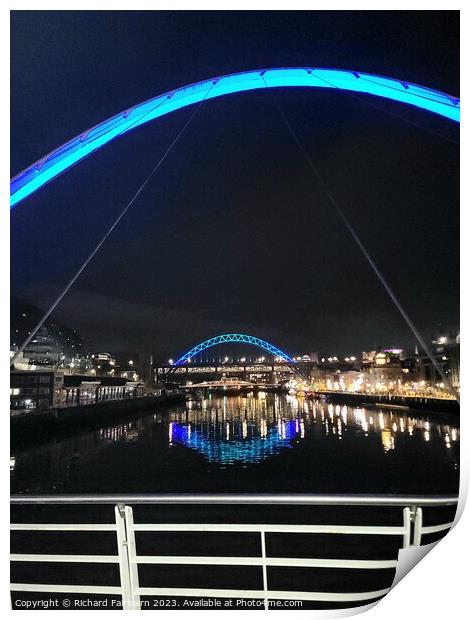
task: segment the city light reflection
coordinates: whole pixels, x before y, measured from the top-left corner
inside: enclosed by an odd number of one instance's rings
[[[289,395],[284,398],[265,394],[262,400],[251,395],[221,399],[213,396],[211,401],[204,398],[187,403],[185,410],[174,414],[169,426],[169,442],[171,446],[179,445],[199,452],[209,461],[227,465],[241,462],[256,463],[310,437],[326,436],[342,441],[349,433],[357,436],[358,431],[369,441],[379,441],[385,454],[399,449],[401,444],[396,438],[406,430],[409,437],[413,437],[415,429],[422,431],[421,438],[427,443],[440,437],[447,449],[458,440],[459,432],[457,428],[441,425],[424,418],[418,418],[403,412],[396,413],[383,410],[368,411],[364,408],[327,405],[317,401],[301,400]]]
[[[291,462],[302,463],[305,468],[302,479],[315,486],[318,482],[316,467],[323,478],[325,465],[331,466],[331,478],[327,484],[337,484],[339,489],[350,482],[348,476],[362,467],[355,454],[361,453],[379,462],[385,476],[398,476],[400,485],[412,484],[417,471],[421,477],[427,472],[458,469],[459,428],[449,416],[419,414],[411,410],[344,406],[333,408],[323,401],[266,393],[266,398],[260,399],[254,394],[223,397],[213,394],[164,409],[138,415],[124,422],[119,421],[69,436],[57,437],[24,450],[15,450],[10,461],[13,492],[94,492],[114,482],[101,472],[111,471],[101,464],[110,463],[121,472],[116,481],[126,475],[130,467],[134,472],[134,483],[147,492],[154,492],[163,485],[184,484],[186,472],[190,488],[192,476],[196,476],[198,485],[203,483],[206,475],[230,475],[231,468],[256,468],[271,458],[269,467],[284,468],[287,476]],[[422,463],[424,457],[429,465],[416,468],[414,464]],[[267,475],[257,468],[252,477]],[[170,472],[161,478],[161,471]]]

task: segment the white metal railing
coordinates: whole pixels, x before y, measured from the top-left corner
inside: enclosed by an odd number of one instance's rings
[[[277,533],[330,534],[380,536],[401,536],[403,547],[420,545],[423,535],[442,532],[453,527],[451,522],[423,526],[423,508],[456,505],[459,497],[449,496],[406,497],[400,496],[321,495],[226,495],[43,496],[12,496],[12,504],[56,504],[78,506],[88,504],[114,504],[115,522],[106,524],[74,523],[18,523],[10,525],[13,531],[116,532],[116,555],[48,554],[23,553],[10,555],[14,562],[103,563],[119,564],[120,586],[66,585],[27,583],[11,583],[11,591],[116,595],[121,596],[124,609],[141,609],[140,596],[210,597],[264,600],[265,608],[269,608],[269,600],[345,602],[370,601],[385,595],[391,588],[362,592],[313,592],[270,590],[268,580],[268,567],[336,568],[341,569],[388,569],[397,567],[397,559],[378,560],[272,557],[266,554],[266,535]],[[337,506],[402,507],[402,522],[398,525],[355,525],[248,523],[135,523],[132,505],[194,505]],[[259,535],[260,553],[258,557],[228,556],[196,556],[138,555],[135,532],[192,532],[255,533]],[[157,565],[242,566],[261,567],[263,588],[259,590],[159,587],[142,587],[139,583],[138,567],[145,564]]]

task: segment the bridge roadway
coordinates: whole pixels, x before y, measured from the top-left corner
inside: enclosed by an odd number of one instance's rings
[[[250,382],[234,378],[224,378],[220,380],[208,381],[188,384],[183,387],[186,391],[203,390],[226,391],[240,391],[255,390],[261,388],[266,391],[278,391],[283,389],[280,383],[275,384],[265,383]]]
[[[296,362],[295,369],[288,362],[276,362],[226,362],[222,363],[196,362],[187,363],[180,366],[176,366],[169,364],[160,364],[154,368],[154,377],[155,383],[171,381],[177,383],[181,381],[214,381],[219,380],[223,377],[235,377],[251,383],[259,383],[262,377],[265,383],[275,384],[289,380],[300,374],[306,377],[311,377],[316,364],[309,362]]]

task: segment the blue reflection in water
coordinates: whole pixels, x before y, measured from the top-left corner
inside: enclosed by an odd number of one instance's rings
[[[233,424],[223,423],[195,428],[190,424],[184,424],[174,421],[170,423],[169,432],[170,442],[184,445],[201,453],[208,461],[226,465],[238,462],[251,463],[256,463],[279,453],[282,448],[290,448],[293,440],[301,435],[301,425],[298,419],[279,420],[277,424],[268,430],[264,423],[259,430],[255,425],[249,425],[244,421]]]
[[[77,428],[16,446],[11,456],[11,488],[13,493],[118,493],[233,492],[276,492],[445,494],[457,492],[458,486],[459,446],[458,417],[376,407],[351,407],[270,394],[200,398],[153,412],[138,412],[125,419],[119,418],[93,430]]]

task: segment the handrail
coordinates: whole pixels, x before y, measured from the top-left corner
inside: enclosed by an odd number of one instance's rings
[[[17,495],[12,497],[13,504],[62,504],[79,506],[83,504],[114,504],[115,523],[13,523],[10,527],[13,532],[82,532],[99,531],[116,532],[117,551],[114,555],[13,553],[10,560],[16,563],[46,562],[57,563],[118,564],[121,585],[81,585],[57,583],[26,583],[21,578],[11,584],[11,592],[20,592],[117,595],[122,597],[123,610],[144,609],[147,603],[140,596],[177,597],[218,597],[233,599],[259,599],[267,610],[272,600],[342,602],[371,601],[382,597],[391,589],[371,590],[361,585],[349,592],[280,590],[271,589],[271,569],[290,567],[304,569],[324,569],[389,571],[397,566],[397,557],[389,557],[378,560],[337,557],[321,557],[321,546],[313,557],[279,557],[266,545],[272,535],[286,534],[394,537],[401,537],[401,548],[420,545],[424,535],[443,533],[453,526],[452,522],[423,525],[423,506],[444,506],[457,504],[458,496],[327,495],[282,495],[219,494],[167,495],[162,494],[118,496],[107,495],[27,496]],[[392,525],[356,524],[267,523],[213,522],[156,523],[140,522],[135,523],[132,504],[153,504],[272,505],[389,506],[402,508],[402,523]],[[259,553],[254,555],[189,555],[183,551],[183,555],[148,555],[139,550],[137,534],[143,532],[190,532],[205,537],[208,532],[236,534],[241,550],[243,535],[259,534]],[[140,585],[139,564],[162,566],[176,565],[193,567],[216,566],[246,566],[261,569],[262,585],[259,589],[240,589],[235,586],[216,587],[198,586],[165,585],[157,582],[144,586]],[[48,580],[42,572],[37,575],[42,580]]]
[[[10,499],[12,504],[121,504],[204,504],[227,505],[235,504],[248,505],[315,505],[346,506],[350,505],[363,506],[402,506],[409,505],[432,506],[448,506],[458,502],[458,495],[442,495],[408,496],[385,494],[364,495],[360,494],[223,494],[140,494],[118,495],[109,494],[85,495],[67,495],[12,495]]]

